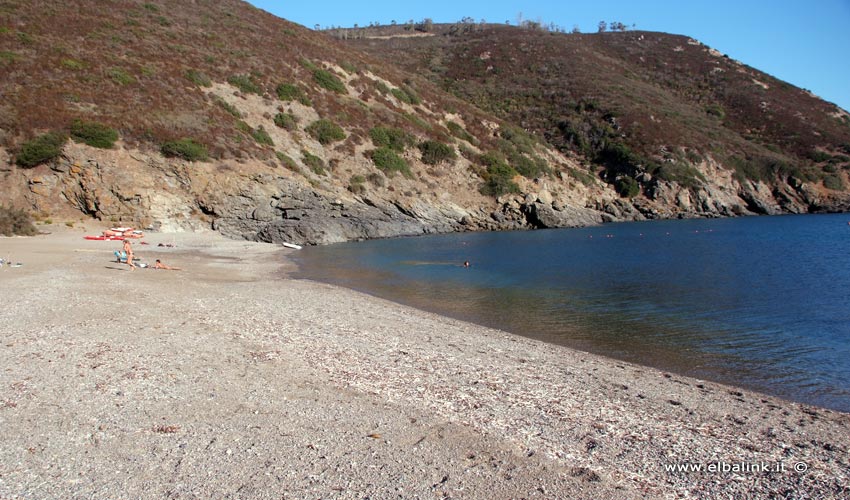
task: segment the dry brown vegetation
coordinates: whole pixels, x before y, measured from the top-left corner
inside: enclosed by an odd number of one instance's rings
[[[271,102],[280,100],[278,93],[297,87],[297,96],[283,95],[288,100],[294,98],[313,107],[321,117],[333,120],[348,131],[363,136],[375,125],[388,124],[413,130],[422,138],[440,139],[442,130],[424,106],[440,110],[448,108],[468,114],[471,122],[480,122],[481,112],[441,92],[424,80],[418,81],[355,50],[345,48],[323,35],[276,17],[239,0],[199,0],[190,3],[173,0],[97,1],[90,0],[52,1],[7,0],[0,3],[1,92],[10,104],[0,123],[2,145],[15,152],[22,143],[47,130],[68,130],[75,120],[96,122],[116,130],[125,144],[158,150],[167,141],[190,139],[206,146],[212,159],[233,156],[268,156],[267,143],[244,139],[239,132],[239,117],[208,95],[208,87],[216,82],[230,82],[246,94],[254,93]],[[409,89],[428,104],[409,105],[380,90],[388,85],[368,76],[366,72],[390,83],[393,89]]]

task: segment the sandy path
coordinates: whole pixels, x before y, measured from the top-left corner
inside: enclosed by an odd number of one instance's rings
[[[0,453],[0,498],[666,498],[727,495],[842,498],[850,494],[850,416],[573,351],[422,312],[343,289],[282,277],[288,265],[279,247],[226,240],[214,234],[150,235],[135,252],[149,263],[158,258],[185,271],[129,270],[110,261],[117,242],[85,242],[80,231],[56,228],[51,236],[0,239],[0,255],[25,264],[19,268],[0,267],[0,430],[5,441]],[[785,471],[728,473],[666,473],[664,464],[717,462],[780,465]],[[793,470],[796,463],[807,463],[805,473]]]

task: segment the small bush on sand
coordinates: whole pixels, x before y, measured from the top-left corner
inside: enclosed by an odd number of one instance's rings
[[[30,214],[26,211],[0,205],[0,234],[7,236],[20,235],[29,236],[37,233]]]

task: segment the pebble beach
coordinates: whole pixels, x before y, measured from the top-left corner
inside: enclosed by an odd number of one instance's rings
[[[137,256],[150,266],[157,259],[182,271],[131,269],[113,260],[121,242],[85,241],[82,235],[100,233],[97,227],[50,227],[40,236],[0,238],[0,257],[22,266],[0,266],[0,272],[0,499],[135,498],[588,498],[848,498],[850,494],[850,415],[611,359],[435,315],[342,288],[292,278],[291,250],[275,245],[225,239],[216,233],[152,233],[133,245]]]

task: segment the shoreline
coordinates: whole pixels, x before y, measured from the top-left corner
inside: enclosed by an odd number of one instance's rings
[[[114,242],[84,242],[81,231],[61,228],[55,235],[0,239],[0,256],[10,255],[24,267],[0,270],[0,347],[0,426],[9,440],[0,455],[0,497],[58,498],[90,496],[256,498],[284,494],[345,498],[360,495],[564,498],[776,495],[791,492],[838,499],[850,493],[850,415],[660,371],[459,321],[331,285],[279,276],[293,270],[286,251],[274,245],[228,240],[216,234],[151,234],[149,247],[136,246],[137,255],[182,267],[183,271],[128,270],[111,262]],[[780,463],[784,471],[666,472],[665,465],[721,463]],[[160,249],[157,241],[175,241],[176,248]],[[805,473],[793,470],[797,463],[807,463]]]

